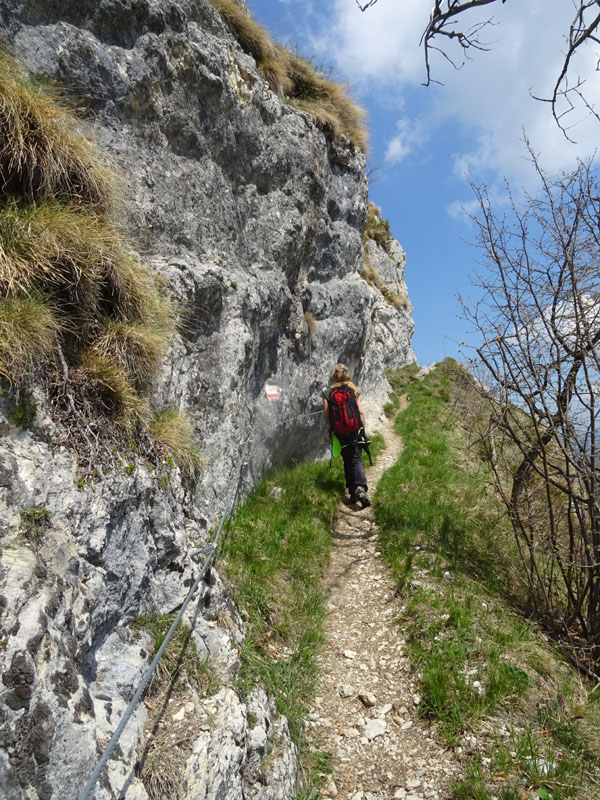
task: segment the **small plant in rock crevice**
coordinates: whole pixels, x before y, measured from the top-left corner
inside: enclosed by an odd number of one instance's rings
[[[33,505],[22,508],[20,514],[21,520],[20,531],[30,542],[34,543],[41,540],[45,532],[51,525],[50,513],[44,505]]]
[[[384,219],[379,208],[372,203],[369,203],[368,208],[367,220],[363,236],[363,241],[372,240],[386,251],[390,256],[393,238],[391,233],[389,221]]]
[[[168,455],[164,462],[170,469],[174,466],[173,459],[177,463],[185,477],[194,478],[199,474],[206,465],[206,458],[195,441],[193,429],[190,421],[185,413],[173,408],[168,408],[156,413],[149,425],[149,431],[156,444],[167,448],[173,458]]]

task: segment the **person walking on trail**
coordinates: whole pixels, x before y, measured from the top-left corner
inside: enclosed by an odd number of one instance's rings
[[[366,440],[364,432],[365,426],[365,418],[360,399],[360,392],[352,382],[349,369],[344,364],[337,364],[330,379],[330,387],[323,395],[323,413],[331,433],[337,437],[340,443],[346,483],[352,503],[359,503],[364,509],[372,504],[367,495],[368,487],[362,457],[362,450]]]

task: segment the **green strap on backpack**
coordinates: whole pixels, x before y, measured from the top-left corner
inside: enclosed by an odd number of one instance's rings
[[[331,437],[331,452],[332,458],[336,458],[341,455],[342,448],[341,444],[335,433],[332,432]]]

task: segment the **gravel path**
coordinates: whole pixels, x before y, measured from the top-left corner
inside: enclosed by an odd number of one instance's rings
[[[395,619],[402,616],[404,610],[389,569],[381,560],[372,508],[362,510],[341,501],[333,539],[332,556],[323,581],[330,593],[326,626],[326,643],[321,661],[321,674],[314,706],[309,715],[310,736],[314,746],[332,753],[334,772],[322,793],[325,797],[337,797],[343,800],[444,800],[452,796],[450,785],[459,768],[453,754],[433,735],[427,722],[418,717],[418,678],[407,656],[403,634]],[[376,465],[367,470],[371,497],[380,476],[397,460],[402,444],[389,421],[381,429],[387,446],[379,455]]]

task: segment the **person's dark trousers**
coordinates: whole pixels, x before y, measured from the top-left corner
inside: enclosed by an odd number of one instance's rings
[[[356,433],[352,434],[337,434],[342,446],[341,452],[344,464],[344,469],[346,484],[351,496],[354,496],[357,488],[361,485],[367,492],[368,488],[365,471],[362,459],[362,449],[358,444],[358,438]]]

